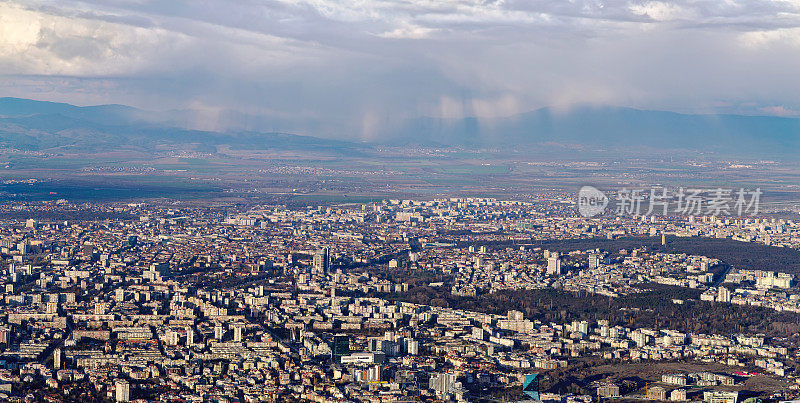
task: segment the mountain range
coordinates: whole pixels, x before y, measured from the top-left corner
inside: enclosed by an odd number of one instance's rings
[[[122,105],[108,105],[81,107],[63,103],[45,102],[14,98],[0,98],[0,146],[31,151],[60,150],[78,152],[103,152],[125,149],[145,152],[154,151],[157,147],[184,146],[191,145],[194,151],[214,152],[218,146],[226,145],[236,148],[255,148],[347,150],[362,147],[357,144],[339,140],[276,132],[232,131],[221,132],[187,129],[173,119],[179,119],[182,112],[151,112]]]
[[[426,117],[407,119],[383,128],[377,139],[368,143],[353,140],[357,135],[345,135],[337,138],[321,137],[315,131],[319,124],[296,120],[282,120],[279,126],[288,130],[247,130],[233,129],[213,131],[189,129],[184,123],[192,111],[151,112],[123,105],[77,106],[68,104],[15,98],[0,98],[0,146],[24,150],[66,149],[89,152],[127,148],[145,151],[159,147],[193,144],[196,149],[212,152],[220,145],[261,149],[273,148],[334,150],[347,153],[373,146],[390,145],[453,146],[469,148],[493,147],[510,149],[546,147],[555,144],[597,147],[621,152],[639,149],[664,150],[683,150],[762,158],[793,158],[800,145],[800,119],[770,116],[684,114],[617,107],[576,107],[563,112],[545,108],[512,116],[488,119],[472,117],[457,119]],[[332,130],[344,133],[346,128]]]

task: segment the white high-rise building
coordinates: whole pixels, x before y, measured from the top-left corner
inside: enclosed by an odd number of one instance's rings
[[[419,341],[413,339],[409,339],[408,341],[407,339],[407,353],[410,355],[414,356],[419,355]]]
[[[445,397],[454,393],[457,389],[461,387],[460,382],[457,381],[457,374],[453,373],[441,373],[437,374],[433,374],[430,378],[429,383],[429,388],[436,392],[437,397]]]
[[[560,257],[556,256],[548,258],[547,271],[547,275],[558,275],[562,274],[562,269]]]
[[[60,348],[56,348],[53,352],[53,367],[56,371],[57,370],[61,368],[62,353],[62,351]]]
[[[234,342],[241,342],[243,338],[243,334],[244,326],[241,324],[236,324],[233,329],[234,336]]]
[[[117,402],[130,402],[130,386],[128,382],[124,380],[120,379],[116,381],[116,392],[115,396]]]
[[[724,302],[729,303],[731,300],[731,293],[727,288],[723,287],[719,287],[718,291],[717,300],[719,302]]]
[[[194,344],[194,331],[192,327],[187,325],[186,330],[186,345],[189,346],[193,346]]]
[[[329,250],[326,246],[316,252],[313,258],[313,267],[316,273],[327,273],[329,266]]]
[[[166,336],[166,340],[167,344],[173,346],[177,346],[179,343],[179,335],[178,331],[174,329],[171,329],[167,331]]]

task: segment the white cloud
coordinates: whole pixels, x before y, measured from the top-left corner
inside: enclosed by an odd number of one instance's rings
[[[100,21],[54,15],[28,9],[12,4],[2,3],[0,7],[0,61],[6,74],[74,75],[81,76],[100,76],[132,74],[152,64],[151,58],[162,52],[174,51],[186,38],[178,34],[159,29],[148,29]]]
[[[421,39],[429,37],[432,33],[436,31],[435,29],[428,28],[406,23],[403,27],[399,27],[391,31],[389,31],[378,34],[379,37],[394,39]]]
[[[6,4],[0,5],[0,51],[5,58],[11,55],[17,55],[29,49],[37,43],[39,39],[39,33],[41,26],[38,21],[31,18],[32,13],[14,5]]]
[[[778,28],[780,29],[754,31],[741,34],[740,37],[741,42],[746,46],[750,48],[758,48],[775,44],[786,44],[794,46],[800,46],[800,28]]]
[[[677,4],[659,1],[649,1],[642,3],[632,4],[628,7],[634,14],[651,18],[657,21],[669,21],[681,19],[689,19],[695,17],[697,14],[691,9]]]

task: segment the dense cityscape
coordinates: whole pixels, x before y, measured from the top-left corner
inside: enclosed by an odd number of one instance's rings
[[[800,395],[800,379],[795,372],[799,341],[796,332],[711,331],[630,324],[600,313],[589,319],[539,315],[511,304],[488,309],[476,302],[472,308],[450,307],[448,301],[470,301],[517,292],[550,292],[579,301],[597,298],[608,303],[663,287],[670,291],[657,304],[766,310],[793,315],[800,313],[800,294],[793,273],[729,264],[715,257],[657,249],[684,240],[718,240],[792,250],[800,246],[800,222],[786,219],[743,217],[580,217],[568,194],[545,194],[526,202],[478,198],[385,201],[373,203],[293,207],[273,205],[184,206],[180,203],[73,204],[65,201],[26,203],[23,210],[36,214],[82,211],[105,218],[62,221],[34,218],[7,221],[1,230],[4,288],[0,337],[0,398],[12,400],[207,401],[487,401],[506,398],[572,402],[611,398],[728,402],[756,399],[786,399]],[[617,241],[633,242],[630,248],[592,247],[564,250],[563,242]],[[613,369],[568,385],[563,374],[604,366]],[[623,375],[641,363],[650,363],[650,378]],[[421,303],[409,296],[425,291],[438,297]]]

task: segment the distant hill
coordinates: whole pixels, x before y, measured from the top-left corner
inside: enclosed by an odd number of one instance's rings
[[[413,143],[428,142],[453,145],[492,145],[500,147],[554,143],[567,144],[579,144],[615,148],[627,148],[645,147],[710,151],[740,155],[750,153],[780,156],[795,152],[800,144],[800,119],[764,116],[720,115],[694,115],[613,107],[579,107],[563,112],[545,108],[509,117],[482,119],[472,117],[461,119],[422,118],[408,121],[393,130],[390,137],[395,143]]]
[[[695,115],[614,107],[578,107],[563,111],[545,108],[513,116],[487,119],[471,117],[461,119],[425,118],[408,119],[384,128],[373,145],[426,145],[503,148],[507,149],[536,148],[545,149],[554,145],[578,145],[605,148],[617,153],[634,152],[639,149],[700,151],[735,156],[748,156],[756,158],[793,158],[800,145],[800,119],[764,116],[720,115]],[[299,128],[291,131],[311,134],[307,136],[263,130],[234,130],[206,131],[186,129],[185,123],[195,111],[152,112],[121,105],[108,105],[81,107],[62,103],[46,102],[15,98],[0,98],[0,145],[33,150],[43,150],[55,147],[90,150],[132,147],[144,150],[160,144],[202,144],[210,150],[221,144],[234,147],[263,148],[324,149],[345,154],[364,149],[367,145],[362,143],[312,137],[317,133],[344,133],[340,138],[355,138],[359,136],[344,129],[320,128],[319,122],[282,122],[277,126]],[[225,118],[232,120],[249,120],[250,124],[239,127],[268,126],[268,120],[230,111]]]
[[[148,118],[148,113],[132,107],[121,105],[106,105],[81,107],[63,103],[49,102],[7,97],[0,99],[0,117],[15,117],[20,118],[35,115],[59,115],[75,119],[83,120],[99,124],[118,125],[144,121]]]
[[[122,148],[143,151],[154,150],[157,145],[179,145],[196,144],[200,151],[213,151],[218,145],[227,145],[236,148],[265,149],[273,148],[311,150],[320,149],[350,153],[364,146],[344,141],[285,133],[248,131],[219,132],[184,129],[171,122],[169,113],[149,112],[122,105],[109,105],[82,107],[61,103],[35,101],[15,98],[0,98],[0,146],[10,147],[26,150],[46,150],[58,147],[66,150],[91,152],[117,150]]]

